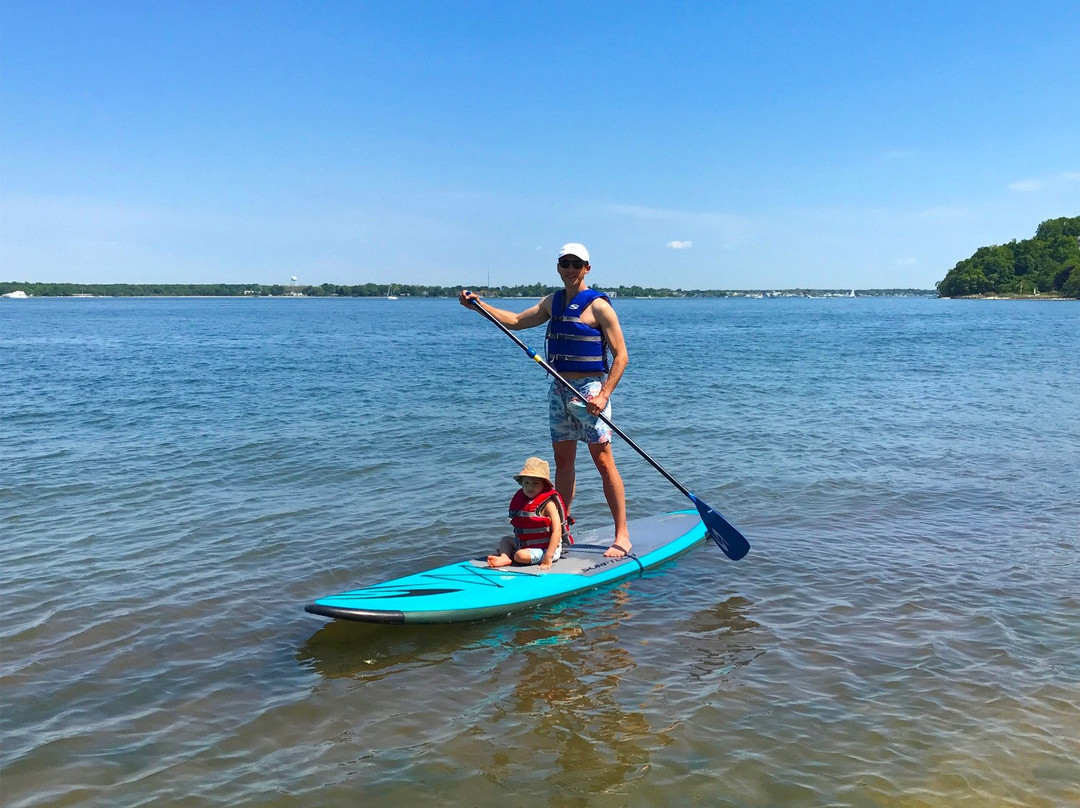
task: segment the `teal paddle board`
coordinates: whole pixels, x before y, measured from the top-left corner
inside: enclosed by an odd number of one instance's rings
[[[613,527],[576,534],[574,544],[564,548],[562,557],[544,572],[535,566],[489,567],[485,557],[466,560],[381,583],[321,598],[305,606],[307,612],[321,616],[374,623],[407,624],[466,622],[498,616],[552,601],[636,575],[677,556],[703,540],[707,532],[697,511],[689,510],[632,520],[629,524],[633,552],[622,558],[606,558],[603,554],[614,541]],[[485,552],[493,551],[496,541]]]

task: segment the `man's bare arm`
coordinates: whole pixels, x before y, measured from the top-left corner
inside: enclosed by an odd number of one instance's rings
[[[459,295],[459,302],[464,306],[472,308],[476,305],[481,306],[499,322],[511,330],[519,330],[531,328],[542,324],[550,318],[551,296],[549,295],[533,306],[521,312],[517,313],[495,307],[485,302],[474,293],[462,289]]]
[[[597,299],[591,305],[596,323],[612,353],[611,367],[599,394],[591,400],[597,404],[597,412],[602,411],[608,399],[617,386],[628,364],[628,353],[620,323],[614,310],[608,302],[602,299]]]

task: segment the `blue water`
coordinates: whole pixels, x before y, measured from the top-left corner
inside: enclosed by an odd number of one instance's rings
[[[0,625],[0,798],[5,806],[293,805],[820,806],[1061,806],[1080,802],[1080,314],[1076,303],[912,299],[616,300],[632,359],[614,400],[614,421],[688,488],[740,527],[753,549],[735,564],[707,545],[640,579],[543,609],[456,627],[385,627],[327,621],[302,612],[310,599],[487,551],[502,534],[512,475],[529,454],[548,456],[544,372],[492,326],[451,300],[91,299],[0,301],[0,500],[2,621]],[[685,507],[688,501],[624,444],[615,444],[632,518]],[[582,452],[575,514],[585,529],[609,520],[595,473]]]

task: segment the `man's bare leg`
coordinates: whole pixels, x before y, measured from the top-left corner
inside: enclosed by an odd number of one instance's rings
[[[556,469],[554,484],[556,489],[562,498],[566,509],[567,516],[570,515],[572,501],[574,497],[576,486],[576,476],[575,465],[577,442],[573,440],[556,442],[552,443]]]
[[[604,494],[613,518],[615,527],[615,539],[612,546],[603,554],[608,557],[621,557],[629,553],[632,547],[629,537],[627,522],[624,485],[614,461],[611,443],[589,444],[590,453],[601,476]]]

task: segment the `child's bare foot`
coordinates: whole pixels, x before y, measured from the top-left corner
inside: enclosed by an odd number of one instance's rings
[[[489,566],[495,568],[507,566],[512,564],[512,560],[506,554],[499,554],[497,555],[489,555],[487,559]]]

